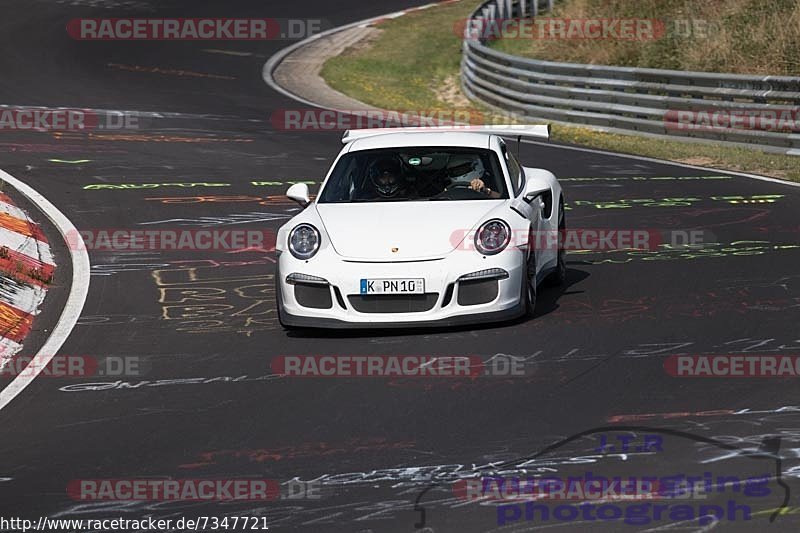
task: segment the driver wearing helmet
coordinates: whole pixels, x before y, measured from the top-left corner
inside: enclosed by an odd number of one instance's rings
[[[451,185],[461,183],[468,183],[471,190],[483,193],[492,198],[498,198],[502,195],[496,191],[493,191],[485,185],[483,179],[486,172],[480,157],[472,156],[454,156],[449,161],[447,167],[447,174],[451,181]]]
[[[401,180],[401,168],[398,160],[391,158],[385,158],[376,162],[370,174],[370,179],[374,188],[382,198],[392,198],[404,195],[406,191]]]

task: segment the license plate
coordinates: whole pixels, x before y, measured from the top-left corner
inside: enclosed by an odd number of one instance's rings
[[[360,279],[360,294],[364,295],[369,294],[424,294],[424,278],[399,278],[397,279]]]

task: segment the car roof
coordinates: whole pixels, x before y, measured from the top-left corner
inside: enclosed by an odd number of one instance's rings
[[[414,132],[382,133],[356,139],[348,144],[348,152],[374,149],[417,146],[478,148],[489,149],[491,134],[472,132],[448,131],[450,132]]]

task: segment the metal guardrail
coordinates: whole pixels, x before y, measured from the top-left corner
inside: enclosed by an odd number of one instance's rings
[[[462,86],[468,96],[490,106],[525,118],[584,125],[610,131],[712,142],[724,142],[769,151],[800,155],[800,134],[768,128],[764,117],[784,111],[800,118],[800,78],[784,76],[759,76],[566,63],[523,58],[498,51],[488,46],[485,32],[478,30],[489,22],[504,19],[533,17],[553,8],[553,0],[488,0],[474,11],[466,25],[461,70]],[[716,117],[733,115],[740,118],[756,114],[759,118],[748,128],[720,127],[708,126],[709,113]]]

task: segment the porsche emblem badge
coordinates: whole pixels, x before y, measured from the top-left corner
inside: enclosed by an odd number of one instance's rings
[[[400,249],[396,247],[392,247],[391,249],[392,253],[397,253],[399,250]]]

